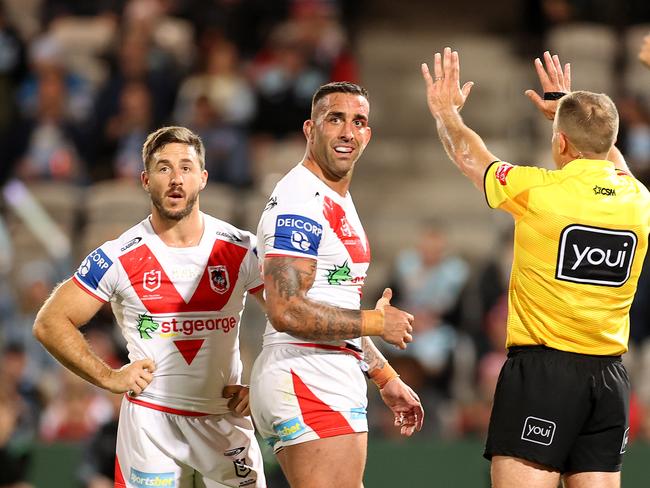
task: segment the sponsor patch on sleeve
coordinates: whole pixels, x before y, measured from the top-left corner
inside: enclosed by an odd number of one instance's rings
[[[107,271],[112,265],[113,263],[102,250],[101,248],[97,248],[88,255],[81,264],[75,274],[78,279],[96,291],[99,283]]]
[[[500,182],[501,185],[505,186],[507,183],[507,176],[509,172],[513,169],[513,165],[506,163],[501,163],[496,170],[495,175],[496,179]]]
[[[323,228],[321,224],[307,217],[293,214],[286,214],[282,215],[278,215],[276,219],[274,249],[298,252],[306,255],[317,256],[318,250],[322,236]]]

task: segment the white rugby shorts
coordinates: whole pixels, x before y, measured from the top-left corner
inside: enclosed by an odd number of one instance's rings
[[[251,417],[241,417],[230,414],[190,416],[177,414],[146,407],[133,403],[125,397],[122,402],[119,419],[116,452],[115,488],[139,488],[152,487],[179,488],[266,487],[261,453],[255,437]]]
[[[284,447],[321,438],[368,431],[366,412],[367,406],[367,383],[359,364],[358,354],[349,354],[334,346],[303,345],[280,344],[265,347],[256,360],[251,373],[250,399],[251,409],[257,430],[264,439],[276,452]]]

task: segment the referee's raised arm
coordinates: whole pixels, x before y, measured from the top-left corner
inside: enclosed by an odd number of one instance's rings
[[[490,152],[479,135],[465,125],[459,112],[465,104],[474,82],[467,82],[460,88],[460,65],[458,53],[447,46],[442,54],[434,53],[434,73],[433,78],[426,62],[421,65],[422,74],[425,82],[429,109],[436,122],[440,139],[447,153],[452,160],[477,188],[483,191],[483,177],[488,166],[494,161],[499,159]]]

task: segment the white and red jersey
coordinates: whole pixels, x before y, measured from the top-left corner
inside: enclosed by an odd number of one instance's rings
[[[255,250],[255,236],[203,213],[204,231],[198,246],[182,248],[168,247],[155,233],[148,217],[115,240],[107,242],[89,254],[73,277],[73,281],[85,291],[102,301],[110,301],[116,319],[126,340],[130,361],[152,358],[156,365],[154,379],[144,392],[130,401],[173,413],[223,414],[228,412],[227,401],[221,396],[224,385],[240,383],[242,369],[239,351],[239,325],[246,293],[260,290],[262,286]]]
[[[262,265],[265,257],[280,256],[307,258],[316,260],[317,268],[314,284],[307,294],[310,299],[340,308],[359,309],[362,290],[370,260],[369,244],[349,192],[343,197],[329,187],[300,163],[295,167],[277,184],[263,213],[258,228],[258,255]],[[299,339],[286,333],[277,332],[268,321],[264,337],[264,345],[279,344],[314,343]],[[345,346],[343,341],[318,341],[319,344]],[[345,341],[360,350],[360,338]]]

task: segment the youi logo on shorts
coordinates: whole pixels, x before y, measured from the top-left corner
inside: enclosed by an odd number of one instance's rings
[[[547,446],[551,444],[553,440],[556,428],[556,424],[551,421],[531,416],[530,416],[525,419],[521,439],[527,441]]]
[[[278,215],[276,220],[274,248],[283,250],[296,251],[309,255],[316,256],[322,236],[323,230],[322,225],[315,221],[304,216],[290,214]]]
[[[637,244],[637,236],[631,231],[606,229],[580,225],[570,225],[563,230],[560,238],[556,271],[556,279],[573,282],[616,287],[621,286],[628,280]]]

